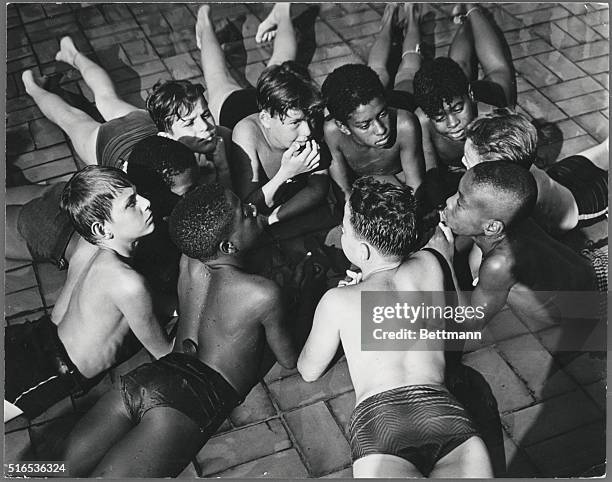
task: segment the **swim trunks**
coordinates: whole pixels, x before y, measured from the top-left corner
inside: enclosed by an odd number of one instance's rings
[[[70,359],[57,333],[57,328],[47,314],[38,320],[5,327],[5,399],[18,407],[30,418],[36,417],[54,404],[70,395],[80,396],[87,392],[102,378],[103,374],[90,379],[84,377]]]
[[[503,88],[497,83],[487,80],[482,79],[469,82],[472,90],[474,100],[478,102],[482,102],[498,108],[502,108],[508,106]]]
[[[158,133],[158,130],[149,115],[147,111],[139,109],[132,112],[122,117],[111,120],[102,124],[99,129],[96,144],[96,157],[99,165],[115,167],[125,170],[125,165],[132,150],[136,143],[145,138]]]
[[[412,385],[393,389],[373,395],[360,402],[355,409],[349,422],[349,431],[352,461],[373,454],[387,454],[400,457],[414,465],[424,476],[428,476],[438,461],[471,437],[478,436],[477,430],[464,409],[445,387],[438,385]]]
[[[59,269],[66,269],[68,264],[65,258],[65,251],[75,230],[67,213],[60,209],[60,199],[66,182],[61,182],[54,185],[39,198],[30,201],[23,206],[19,215],[17,227],[20,234],[25,241],[34,261],[50,261],[57,265]]]
[[[236,124],[249,115],[259,112],[256,96],[256,89],[252,87],[237,90],[229,94],[223,103],[220,110],[218,124],[230,129],[234,128]]]
[[[555,163],[545,171],[551,178],[569,189],[574,197],[578,208],[579,216],[578,226],[583,227],[603,219],[608,212],[608,173],[594,165],[588,158],[578,155],[565,158]]]
[[[196,358],[182,353],[173,352],[153,362],[139,366],[121,378],[121,391],[126,409],[135,424],[139,423],[146,412],[157,407],[170,407],[179,411],[189,417],[197,424],[204,435],[211,436],[234,408],[243,402],[241,397],[223,376]]]
[[[416,102],[413,94],[407,91],[394,89],[387,91],[386,96],[387,104],[392,107],[409,111],[414,113],[414,112],[418,106]]]

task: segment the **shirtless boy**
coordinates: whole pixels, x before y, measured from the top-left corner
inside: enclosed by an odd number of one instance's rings
[[[96,107],[106,122],[100,124],[83,111],[70,105],[57,95],[43,89],[31,70],[24,71],[22,78],[26,92],[32,97],[44,115],[67,133],[77,154],[85,164],[110,166],[125,169],[125,163],[133,146],[141,139],[158,133],[183,142],[195,152],[202,154],[202,165],[206,160],[214,162],[225,177],[225,184],[229,185],[229,175],[227,165],[227,152],[231,135],[229,129],[216,127],[203,95],[204,87],[185,81],[169,81],[156,84],[146,102],[147,110],[140,109],[126,102],[119,97],[109,76],[103,69],[78,50],[69,36],[60,40],[60,47],[55,60],[65,62],[77,69],[94,95]]]
[[[462,162],[468,170],[480,162],[501,160],[515,163],[529,170],[534,177],[537,185],[538,196],[533,215],[534,219],[550,234],[557,235],[603,218],[608,213],[608,184],[609,140],[575,155],[558,161],[545,170],[534,165],[537,157],[537,131],[534,125],[523,116],[505,109],[498,109],[491,113],[476,119],[467,128]]]
[[[445,290],[444,257],[425,250],[415,252],[417,237],[415,209],[417,204],[407,187],[378,182],[370,178],[358,179],[344,209],[342,248],[348,259],[362,270],[362,281],[357,284],[329,290],[317,306],[312,330],[298,361],[298,369],[305,381],[315,381],[324,372],[341,342],[346,356],[356,396],[356,407],[349,424],[354,477],[492,477],[492,471],[487,451],[473,424],[462,407],[444,386],[445,359],[443,341],[434,341],[427,349],[419,348],[403,351],[362,351],[360,323],[361,291],[404,291],[441,292]],[[454,417],[455,422],[449,423],[449,417]]]
[[[156,362],[143,365],[122,377],[121,390],[110,391],[83,417],[70,436],[64,458],[74,476],[113,477],[173,477],[178,475],[235,407],[240,404],[259,379],[259,371],[266,340],[282,366],[294,368],[297,356],[283,322],[283,310],[278,286],[266,279],[243,271],[244,254],[253,244],[262,230],[252,206],[243,205],[237,197],[217,184],[198,187],[178,203],[170,218],[171,237],[183,253],[179,282],[180,319],[174,351]]]
[[[51,314],[31,323],[8,326],[5,331],[6,387],[5,398],[30,417],[34,417],[68,395],[84,393],[98,381],[96,377],[112,366],[123,341],[131,330],[149,352],[157,358],[170,352],[171,345],[153,311],[151,296],[142,277],[133,270],[129,263],[135,246],[139,239],[153,231],[154,225],[148,201],[137,194],[135,188],[124,173],[118,169],[90,166],[74,175],[63,190],[61,202],[81,237],[72,257],[66,280]]]
[[[514,314],[529,327],[540,328],[553,324],[559,301],[553,292],[564,291],[597,291],[598,285],[595,271],[588,261],[566,246],[550,237],[530,217],[537,200],[537,185],[531,173],[523,167],[506,161],[481,163],[468,170],[459,183],[458,192],[447,200],[446,207],[441,214],[442,221],[457,235],[470,236],[484,254],[472,296],[472,306],[484,306],[483,324],[488,321],[507,304]]]
[[[394,182],[400,181],[416,191],[421,184],[425,171],[422,148],[421,130],[416,116],[410,112],[388,106],[383,87],[376,73],[366,65],[358,64],[348,64],[337,68],[327,76],[322,86],[322,94],[331,117],[324,125],[325,140],[331,152],[332,160],[329,170],[332,178],[338,185],[346,197],[350,196],[351,186],[355,178],[366,175],[383,177],[378,179]]]

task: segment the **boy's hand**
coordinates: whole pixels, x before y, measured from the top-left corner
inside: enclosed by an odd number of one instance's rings
[[[319,166],[320,158],[319,146],[316,141],[297,138],[285,152],[282,157],[280,170],[283,171],[284,176],[289,179],[303,173],[311,171]]]
[[[454,255],[454,237],[450,228],[440,222],[437,226],[435,232],[428,242],[425,247],[434,249],[442,254],[450,264],[452,264]]]
[[[339,280],[338,287],[343,287],[351,285],[355,285],[362,281],[362,272],[357,272],[349,270],[346,270],[347,277],[343,280]]]

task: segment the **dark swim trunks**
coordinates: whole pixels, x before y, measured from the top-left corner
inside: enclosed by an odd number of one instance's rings
[[[141,140],[152,135],[156,135],[158,130],[146,110],[136,110],[122,117],[114,119],[102,124],[99,129],[96,144],[96,156],[98,164],[102,166],[109,166],[123,169],[134,146]]]
[[[70,395],[80,396],[88,391],[101,379],[103,375],[88,379],[84,377],[70,359],[57,333],[57,327],[46,314],[38,320],[15,325],[10,325],[5,328],[5,399],[19,407],[29,419],[37,416],[59,401]]]
[[[349,430],[352,461],[373,454],[387,454],[400,457],[413,464],[424,476],[428,476],[438,461],[471,437],[478,436],[478,432],[464,409],[445,387],[438,385],[415,385],[397,388],[376,394],[363,400],[354,410],[349,423]]]
[[[608,212],[608,173],[594,165],[588,158],[578,155],[565,158],[555,163],[546,170],[547,174],[553,179],[569,189],[573,195],[578,206],[579,218],[578,226],[580,227],[588,225],[603,219]]]
[[[40,197],[25,204],[20,211],[17,227],[20,234],[25,241],[34,261],[50,261],[57,265],[59,269],[65,269],[68,265],[65,256],[65,251],[75,230],[68,215],[60,209],[60,199],[66,182],[61,182],[54,185]]]
[[[230,129],[234,128],[236,124],[249,115],[259,112],[256,96],[256,89],[252,87],[234,91],[226,98],[221,107],[218,121],[219,125],[224,126]]]
[[[173,352],[153,362],[139,366],[121,378],[121,390],[125,406],[134,423],[138,424],[147,411],[159,407],[169,407],[177,410],[189,417],[199,426],[202,433],[208,436],[213,434],[232,410],[243,401],[234,388],[227,382],[223,376],[194,357],[180,353]]]
[[[414,113],[418,105],[413,94],[407,91],[394,89],[386,92],[386,99],[389,106],[394,108],[406,110]]]

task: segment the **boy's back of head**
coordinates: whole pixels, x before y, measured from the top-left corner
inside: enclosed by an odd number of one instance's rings
[[[171,80],[156,83],[146,101],[146,108],[153,121],[160,132],[171,132],[172,124],[178,119],[183,118],[191,113],[196,106],[198,101],[204,100],[204,87],[200,84],[194,84],[185,80]]]
[[[60,202],[60,207],[67,212],[76,230],[84,239],[93,244],[97,244],[99,240],[92,232],[92,225],[97,222],[102,223],[106,221],[111,221],[111,215],[114,199],[119,195],[119,190],[133,187],[132,183],[124,172],[116,168],[93,165],[86,167],[73,175],[64,188]]]
[[[363,64],[346,64],[337,68],[328,75],[322,86],[322,94],[326,105],[332,117],[345,124],[350,114],[354,112],[357,107],[364,105],[377,98],[384,98],[384,89],[379,77],[373,69]]]
[[[410,187],[378,181],[372,177],[363,177],[355,181],[351,194],[348,201],[350,210],[350,223],[357,236],[372,245],[382,256],[397,257],[405,257],[409,255],[415,250],[418,236],[416,209],[416,202]]]
[[[414,76],[414,94],[417,103],[429,117],[433,117],[442,111],[445,104],[450,104],[455,98],[469,95],[469,82],[465,74],[459,65],[451,59],[446,57],[439,57],[434,59],[424,61],[421,67]]]

